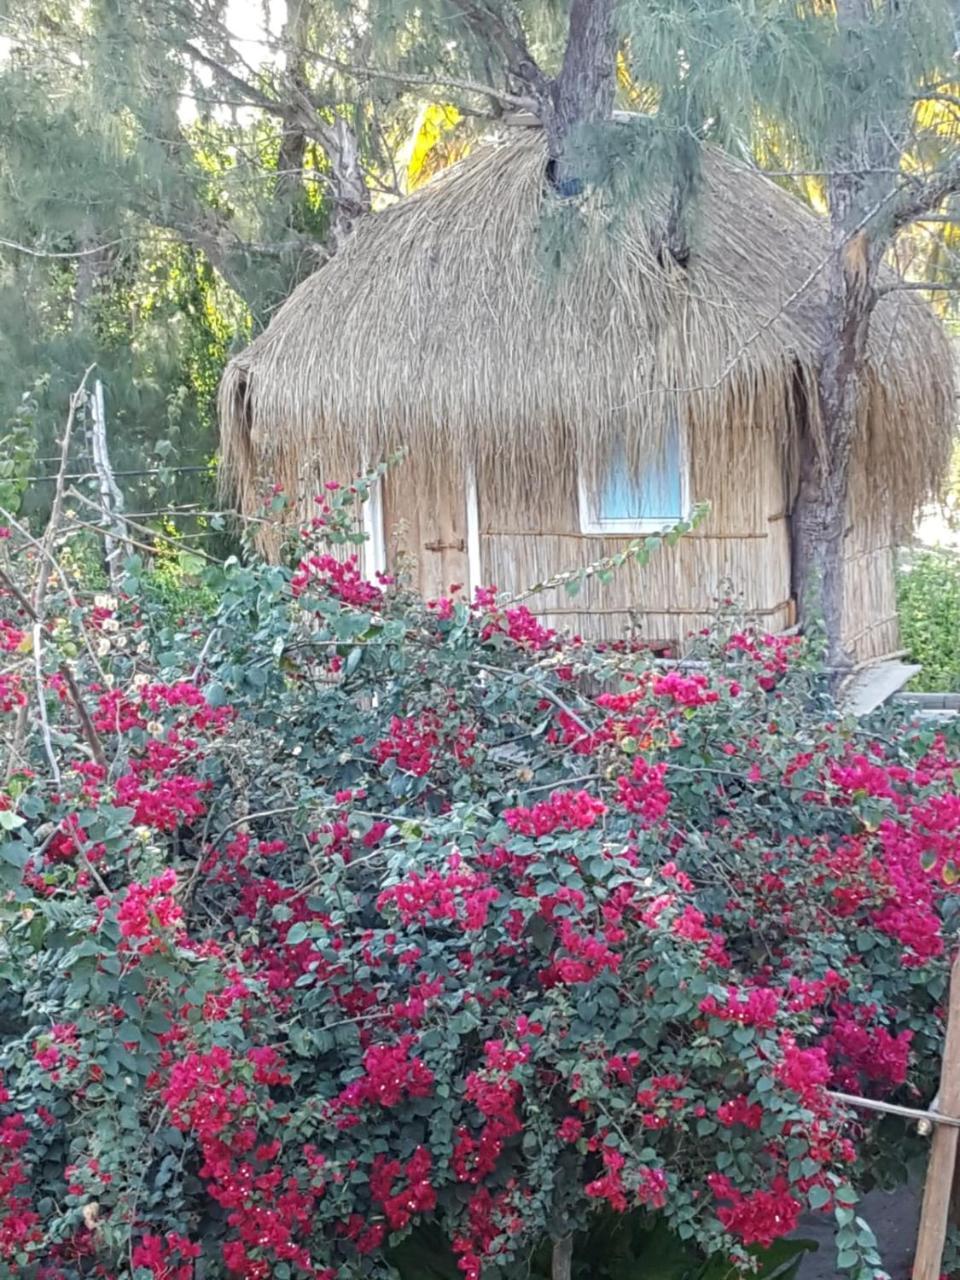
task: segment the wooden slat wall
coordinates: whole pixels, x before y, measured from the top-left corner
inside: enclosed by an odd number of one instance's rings
[[[637,628],[650,641],[683,643],[689,635],[710,626],[718,597],[733,592],[765,628],[775,630],[791,624],[789,533],[780,460],[774,441],[758,435],[733,467],[692,474],[693,500],[709,500],[712,512],[698,530],[654,555],[646,566],[625,565],[608,585],[589,580],[575,599],[561,591],[538,595],[528,603],[550,625],[568,628],[588,638],[615,638]],[[482,478],[479,487],[481,546],[484,579],[509,592],[520,591],[565,569],[585,566],[622,548],[630,538],[580,534],[575,474],[545,474],[544,486],[534,501],[510,508]]]
[[[855,485],[851,506],[852,519],[845,547],[845,598],[844,643],[859,663],[895,654],[900,646],[895,583],[894,538],[886,507],[882,501],[872,501]]]
[[[636,633],[653,642],[679,643],[711,625],[720,593],[730,591],[763,628],[777,631],[795,622],[790,586],[790,539],[782,461],[775,439],[758,435],[729,466],[693,467],[692,499],[710,501],[711,513],[698,530],[653,556],[647,566],[625,565],[608,585],[590,580],[575,598],[561,591],[536,596],[527,603],[552,627],[568,629],[587,638],[616,638]],[[511,504],[482,473],[478,478],[482,580],[504,591],[519,592],[565,569],[582,567],[623,548],[629,538],[581,534],[575,473],[545,468],[542,488],[531,500]],[[467,582],[465,500],[461,477],[453,467],[441,470],[443,481],[427,480],[407,464],[386,479],[384,514],[389,561],[395,566],[398,549],[414,559],[417,588],[428,598],[446,592],[452,582]],[[859,662],[893,654],[899,645],[894,576],[893,538],[884,504],[855,484],[850,532],[846,544],[846,591],[845,644]]]
[[[402,559],[412,571],[413,585],[426,600],[446,595],[454,583],[466,588],[469,579],[467,558],[466,501],[465,481],[451,457],[447,466],[441,469],[442,481],[432,476],[421,476],[405,465],[385,477],[383,513],[388,568],[394,572]]]

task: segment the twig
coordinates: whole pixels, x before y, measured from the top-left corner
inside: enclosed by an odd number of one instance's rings
[[[468,664],[480,670],[513,677],[532,686],[536,691],[566,714],[588,737],[594,732],[587,724],[569,705],[547,686],[541,683],[535,676],[530,673],[497,667],[486,663],[473,661]]]
[[[63,589],[74,609],[80,611],[79,601],[56,558],[35,538],[29,532],[7,509],[0,506],[0,516],[20,534],[24,541],[34,548],[42,557],[48,561],[59,578]],[[78,634],[94,666],[103,681],[107,677],[84,629],[80,628]]]
[[[184,550],[181,542],[162,533],[129,517],[125,517],[126,524],[161,541],[165,542],[179,550]],[[99,504],[72,488],[69,491],[70,496],[87,506],[99,512],[101,509]],[[198,547],[190,547],[190,552],[197,555],[213,564],[222,565],[223,561]],[[128,536],[127,540],[132,544],[152,552],[154,548],[144,543],[139,542]],[[90,526],[102,534],[102,529],[98,526]]]
[[[237,602],[229,607],[224,613],[216,618],[212,628],[201,650],[191,676],[191,682],[196,683],[204,666],[210,649],[215,639],[219,634],[223,625],[233,612],[239,607],[241,602]]]
[[[216,846],[228,832],[262,817],[294,813],[304,806],[301,805],[286,805],[264,810],[253,812],[227,824],[216,833],[211,842],[211,848]]]
[[[46,704],[42,663],[42,623],[38,620],[33,623],[33,650],[35,682],[42,737],[53,780],[58,790],[61,784],[61,776],[53,745]]]
[[[882,297],[892,293],[913,291],[932,292],[953,292],[960,291],[960,282],[943,283],[901,281],[884,286],[877,289],[877,296]]]
[[[621,568],[630,560],[649,555],[655,549],[662,549],[664,544],[670,545],[670,541],[696,528],[709,514],[709,503],[696,504],[687,520],[678,520],[674,525],[665,524],[657,531],[636,538],[615,555],[603,557],[583,567],[560,572],[517,593],[499,595],[496,602],[499,607],[519,602],[550,590],[555,590],[575,582],[580,583],[595,576]]]
[[[65,662],[59,666],[58,670],[66,685],[71,702],[77,714],[84,737],[89,747],[94,761],[106,771],[109,767],[101,740],[93,723],[69,665]]]
[[[356,78],[381,79],[410,86],[417,86],[454,89],[490,98],[521,110],[536,113],[537,104],[534,99],[502,90],[492,85],[472,80],[424,73],[407,73],[361,64],[345,63],[315,52],[310,55],[319,63],[344,75]]]
[[[22,609],[32,621],[36,621],[38,616],[31,603],[19,587],[4,569],[0,566],[0,582],[16,600]]]
[[[69,665],[64,661],[57,668],[66,685],[70,699],[77,713],[83,733],[96,763],[106,769],[107,765],[106,757],[98,734],[85,705]],[[40,621],[31,604],[24,594],[4,569],[0,568],[0,581],[10,592],[34,623],[39,625]]]
[[[63,497],[72,432],[77,410],[85,395],[86,381],[95,366],[91,365],[86,370],[78,388],[71,396],[61,446],[60,461],[50,516],[40,545],[41,557],[31,603],[33,619],[33,653],[38,712],[45,750],[55,784],[60,786],[60,772],[53,746],[46,706],[42,661],[44,622],[44,603],[52,567],[56,567],[52,554],[52,547],[62,515]],[[8,759],[8,777],[15,759],[20,755],[27,729],[26,708],[22,708],[15,726]]]

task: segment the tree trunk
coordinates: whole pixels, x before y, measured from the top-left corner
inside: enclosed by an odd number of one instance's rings
[[[308,140],[315,136],[329,159],[332,208],[327,248],[329,253],[336,253],[351,233],[356,220],[370,210],[370,193],[361,162],[359,139],[341,111],[333,112],[330,122],[320,115],[312,100],[307,71],[310,60],[311,19],[314,15],[314,0],[289,0],[283,34],[284,42],[287,47],[282,137],[278,163],[277,195],[284,201],[287,224],[292,230],[299,230],[297,215],[304,199],[303,168]]]
[[[801,444],[799,487],[792,518],[794,587],[802,625],[808,630],[819,620],[825,632],[828,664],[842,671],[853,663],[843,646],[844,592],[844,543],[847,525],[850,460],[858,425],[858,401],[871,313],[875,298],[874,281],[879,258],[862,233],[845,241],[841,230],[831,266],[831,276],[826,303],[827,337],[818,362],[816,414],[808,416],[807,430]]]
[[[551,1270],[551,1280],[571,1280],[573,1255],[573,1235],[568,1235],[553,1243]]]
[[[876,279],[891,232],[877,224],[876,215],[890,195],[899,157],[894,124],[854,112],[845,135],[836,140],[831,150],[827,186],[832,248],[824,307],[825,336],[818,360],[815,405],[811,406],[801,447],[799,487],[792,514],[793,582],[801,623],[806,630],[819,621],[825,630],[828,663],[840,672],[852,666],[852,658],[843,648],[844,592],[844,541],[847,527],[850,461],[858,429],[859,408],[871,314],[876,301]],[[870,0],[836,0],[839,50],[847,68],[852,90],[861,92],[873,74],[866,35],[875,15]]]
[[[548,129],[553,147],[560,148],[553,153],[558,157],[570,133],[581,124],[609,118],[613,108],[616,86],[615,60],[616,50],[616,37],[613,24],[614,0],[572,0],[567,40],[561,69],[553,85],[554,114]]]
[[[844,594],[843,570],[846,505],[841,492],[827,481],[813,441],[808,437],[802,442],[799,487],[792,514],[792,572],[800,625],[808,634],[821,625],[825,636],[828,664],[842,670],[849,668],[853,661],[843,648]]]
[[[344,117],[338,113],[323,144],[331,164],[334,198],[334,206],[329,240],[331,251],[336,252],[350,235],[357,219],[371,209],[370,193],[362,167],[358,138]]]
[[[276,196],[284,212],[284,221],[292,230],[300,230],[299,221],[300,207],[304,199],[303,170],[308,138],[295,112],[294,118],[284,120],[278,157],[276,188]],[[310,0],[288,0],[286,20],[283,29],[282,38],[286,51],[286,77],[297,94],[307,94],[306,55],[310,9]]]
[[[473,33],[496,53],[510,77],[525,87],[533,99],[548,141],[550,160],[549,178],[562,194],[573,194],[580,188],[576,165],[568,150],[569,137],[580,125],[610,118],[615,100],[617,35],[614,24],[616,0],[571,0],[567,37],[560,72],[551,79],[532,56],[516,6],[500,6],[477,0],[462,0],[462,14]]]
[[[96,248],[98,233],[88,220],[82,224],[78,237],[79,256],[76,261],[76,273],[73,292],[71,325],[74,332],[78,332],[88,320],[88,313],[92,310],[98,290],[110,273],[112,263],[111,250],[91,251]]]

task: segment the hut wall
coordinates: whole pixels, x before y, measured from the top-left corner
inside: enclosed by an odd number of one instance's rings
[[[746,614],[767,630],[781,630],[795,620],[790,588],[790,548],[780,448],[771,437],[758,433],[737,440],[737,457],[722,467],[691,462],[691,500],[710,502],[711,512],[699,528],[671,547],[662,547],[643,568],[629,562],[606,584],[589,579],[575,598],[561,590],[536,595],[526,603],[550,625],[569,629],[588,638],[615,638],[629,634],[684,650],[691,636],[712,624],[719,600],[734,596]],[[625,547],[630,537],[581,533],[575,469],[544,469],[543,486],[531,500],[511,503],[490,473],[478,476],[479,522],[483,578],[504,591],[519,592],[563,570],[586,566]]]
[[[895,537],[889,505],[867,489],[864,469],[855,465],[852,485],[850,521],[845,546],[845,611],[843,631],[845,647],[860,663],[890,656],[898,651],[900,646],[895,584]]]
[[[421,596],[428,599],[446,595],[453,584],[467,585],[469,581],[466,512],[466,487],[462,469],[450,455],[428,469],[404,464],[386,477],[384,485],[383,516],[386,562],[391,572],[404,571]]]
[[[710,502],[711,512],[697,530],[655,553],[645,567],[626,563],[607,584],[588,579],[574,598],[560,589],[531,596],[527,605],[549,625],[596,640],[633,635],[683,652],[692,636],[713,624],[720,601],[731,596],[747,618],[766,630],[781,631],[796,621],[791,591],[791,547],[783,462],[777,441],[758,433],[739,439],[737,458],[724,466],[717,459],[691,460],[691,499]],[[477,475],[481,582],[519,594],[539,581],[619,552],[630,537],[581,533],[576,469],[558,464],[544,471],[542,487],[524,502],[513,498],[491,469]],[[470,581],[466,482],[452,457],[426,471],[406,463],[388,477],[384,491],[383,512],[386,558],[391,570],[405,567],[418,591],[428,599],[446,593],[452,584]],[[893,537],[888,509],[860,489],[860,473],[854,477],[850,527],[845,546],[846,580],[845,645],[859,663],[894,654],[899,646],[895,593]]]

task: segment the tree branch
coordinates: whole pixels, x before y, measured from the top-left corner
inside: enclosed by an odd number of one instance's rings
[[[0,247],[7,248],[23,254],[38,258],[49,259],[78,259],[102,254],[107,250],[125,243],[123,238],[112,240],[102,244],[73,251],[56,251],[44,250],[24,245],[14,241],[0,238]]]
[[[184,52],[223,78],[248,98],[250,102],[283,121],[287,128],[299,129],[322,147],[331,164],[334,213],[331,222],[331,238],[334,250],[344,241],[357,218],[370,209],[370,196],[360,161],[360,149],[357,136],[342,113],[331,110],[332,119],[325,120],[301,83],[288,79],[290,99],[285,101],[275,98],[237,74],[222,60],[206,53],[187,40],[180,46]]]
[[[272,97],[257,86],[238,75],[223,61],[204,52],[188,41],[180,47],[190,56],[229,82],[252,104],[258,106],[266,112],[289,123],[298,125],[329,153],[328,147],[337,152],[338,146],[334,126],[322,118],[304,93],[291,86],[297,98],[296,107]]]
[[[108,764],[102,744],[68,663],[64,661],[58,665],[58,672],[64,681],[71,702],[77,714],[83,734],[95,762],[106,770]],[[42,623],[31,603],[6,571],[0,568],[0,582],[11,594],[36,627],[43,628]]]
[[[50,576],[54,542],[61,520],[69,451],[76,414],[86,395],[86,381],[95,366],[91,365],[86,370],[78,388],[70,397],[68,414],[61,443],[60,461],[48,523],[39,545],[41,554],[29,609],[32,625],[34,678],[37,700],[37,708],[44,747],[54,782],[59,787],[60,773],[47,714],[42,657],[43,645],[45,599]],[[11,763],[20,752],[27,726],[25,716],[20,714],[15,727],[10,756]]]
[[[180,48],[193,59],[214,72],[231,84],[243,95],[246,101],[254,103],[272,114],[276,114],[282,110],[282,105],[258,88],[237,74],[222,61],[207,54],[187,40]]]
[[[939,284],[930,282],[898,281],[899,282],[877,288],[877,298],[893,293],[914,291],[919,292],[960,292],[960,282],[946,283]]]
[[[939,91],[932,91],[915,95],[913,101],[918,103],[923,102],[939,102],[955,106],[960,108],[960,96],[952,93]]]
[[[521,110],[536,112],[538,104],[535,98],[516,94],[498,88],[488,83],[467,79],[439,75],[401,72],[362,64],[345,63],[314,52],[313,58],[330,69],[343,75],[358,78],[385,80],[412,87],[419,86],[452,89],[490,98],[505,105]]]
[[[889,225],[892,232],[896,232],[927,214],[935,212],[948,197],[960,192],[960,157],[939,171],[922,180],[909,183],[893,200],[889,215]]]
[[[545,116],[552,113],[552,82],[540,67],[531,53],[520,17],[510,3],[505,7],[494,0],[463,0],[461,11],[468,27],[476,37],[500,57],[509,74],[520,83],[529,87],[538,117],[545,123]]]

